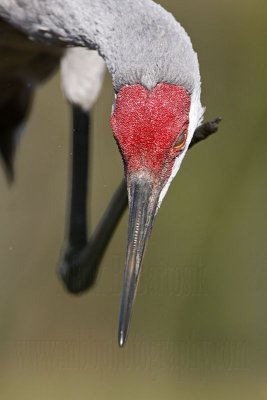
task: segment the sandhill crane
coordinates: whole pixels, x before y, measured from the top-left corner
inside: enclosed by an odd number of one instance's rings
[[[204,112],[200,100],[201,83],[197,56],[193,49],[189,36],[173,16],[151,0],[104,0],[100,2],[96,0],[30,0],[0,0],[0,17],[12,28],[28,37],[28,46],[42,46],[47,56],[44,67],[48,69],[46,76],[62,56],[64,46],[74,46],[97,50],[103,58],[112,77],[115,95],[111,118],[111,126],[123,160],[129,203],[129,217],[128,238],[122,295],[120,309],[118,340],[120,346],[124,345],[126,339],[144,252],[157,212],[172,180],[176,174],[190,145],[204,138],[217,129],[218,119],[200,126]],[[61,268],[61,274],[69,290],[76,292],[82,291],[92,283],[99,259],[125,206],[124,183],[120,185],[99,227],[87,246],[84,230],[84,216],[79,211],[76,219],[77,205],[81,204],[84,211],[84,200],[86,196],[86,172],[77,170],[74,163],[73,195],[70,222],[70,237],[74,240],[67,248]],[[82,126],[87,124],[87,120],[82,120],[73,113],[77,124]],[[77,148],[86,156],[85,145],[78,143]],[[25,84],[25,70],[20,75]],[[77,94],[78,104],[81,94]],[[87,266],[90,259],[91,269]],[[82,239],[77,241],[79,234]]]

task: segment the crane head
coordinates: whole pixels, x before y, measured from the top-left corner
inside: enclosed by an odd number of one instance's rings
[[[119,345],[123,346],[126,338],[133,304],[136,292],[144,252],[153,224],[160,200],[160,196],[166,184],[167,187],[177,158],[182,156],[187,149],[189,140],[188,134],[190,103],[190,95],[185,88],[167,83],[159,83],[151,91],[139,84],[122,87],[117,95],[115,107],[111,119],[112,129],[123,159],[127,184],[129,204],[129,215],[128,238],[122,297],[121,302],[119,328]]]

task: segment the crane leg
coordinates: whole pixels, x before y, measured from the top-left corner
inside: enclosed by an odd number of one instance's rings
[[[83,111],[77,106],[73,106],[72,110],[73,120],[72,145],[72,168],[70,202],[70,215],[68,233],[68,245],[69,255],[77,252],[86,245],[87,241],[87,191],[88,169],[90,138],[90,114]]]
[[[73,106],[72,161],[72,172],[70,196],[69,217],[69,223],[67,235],[67,243],[59,269],[60,275],[69,291],[74,293],[78,293],[85,290],[93,285],[97,276],[99,266],[106,248],[123,213],[127,206],[127,193],[124,178],[115,192],[97,227],[88,240],[87,237],[87,205],[88,189],[87,185],[90,148],[90,114],[86,113],[76,106]]]
[[[110,240],[127,206],[128,201],[125,180],[123,179],[114,194],[97,227],[87,241],[86,214],[87,182],[88,160],[88,149],[90,125],[89,122],[91,118],[78,108],[74,108],[73,113],[73,151],[72,174],[71,202],[70,209],[70,219],[68,237],[68,241],[59,270],[60,275],[69,291],[73,293],[79,293],[93,286],[96,279],[99,267],[103,256]],[[205,139],[213,133],[217,131],[221,118],[217,118],[211,121],[206,122],[196,129],[192,140],[189,147]]]

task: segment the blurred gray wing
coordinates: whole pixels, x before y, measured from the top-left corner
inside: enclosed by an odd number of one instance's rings
[[[14,175],[13,166],[13,162],[15,151],[19,137],[29,112],[34,91],[37,84],[49,76],[56,69],[63,50],[30,41],[26,36],[4,21],[0,19],[0,125],[0,152],[8,178],[12,180]]]

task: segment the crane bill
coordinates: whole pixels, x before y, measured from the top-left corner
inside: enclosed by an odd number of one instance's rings
[[[131,177],[128,182],[129,200],[129,216],[128,239],[123,285],[120,308],[119,327],[118,338],[119,346],[122,347],[126,341],[131,315],[137,289],[140,273],[143,255],[151,232],[157,208],[160,191],[151,180],[144,176],[138,177],[139,176]]]

